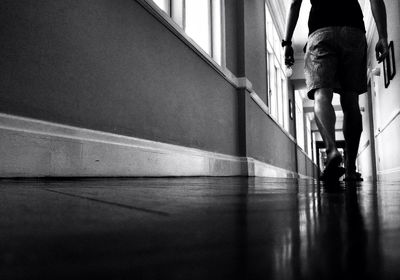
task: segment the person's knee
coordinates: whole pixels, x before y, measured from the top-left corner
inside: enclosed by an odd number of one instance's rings
[[[326,89],[323,88],[315,90],[314,95],[314,101],[316,105],[321,104],[331,104],[333,96],[333,93],[331,89]]]
[[[351,133],[357,137],[358,138],[359,138],[363,131],[363,128],[362,121],[360,121],[356,123],[355,124],[350,131],[350,133]]]
[[[358,135],[362,133],[363,129],[363,125],[361,112],[359,110],[356,110],[352,111],[348,111],[344,113],[343,131],[345,134],[349,133]]]
[[[358,95],[359,94],[351,92],[347,92],[342,94],[341,93],[340,100],[342,109],[344,113],[348,113],[353,115],[356,114],[360,114],[359,102]]]
[[[344,111],[345,119],[352,123],[354,123],[356,127],[361,126],[362,126],[362,115],[358,106],[356,107],[354,107],[348,110]]]
[[[363,126],[361,113],[356,114],[357,117],[356,118],[354,121],[355,121],[355,124],[353,128],[355,132],[355,133],[360,134],[361,134],[363,130]]]

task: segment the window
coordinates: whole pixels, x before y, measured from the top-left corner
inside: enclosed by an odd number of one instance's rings
[[[306,152],[310,159],[311,158],[312,160],[312,139],[311,124],[311,120],[310,120],[308,115],[306,115],[306,132],[307,148]]]
[[[289,102],[288,89],[286,81],[283,78],[282,82],[283,102],[284,112],[283,110],[284,122],[284,127],[288,132],[290,128],[290,121],[291,117],[290,115],[291,113],[289,107]]]
[[[270,61],[269,60],[270,66],[270,71],[268,74],[269,76],[270,84],[268,85],[269,89],[270,100],[269,105],[270,113],[276,120],[278,114],[277,107],[278,109],[277,102],[276,84],[277,78],[276,80],[276,75],[277,69],[274,63],[274,59],[273,54],[269,55]]]
[[[278,74],[277,77],[277,87],[276,92],[277,90],[278,108],[278,122],[283,125],[283,104],[282,105],[283,94],[282,87],[283,89],[282,83],[283,79],[282,79],[281,75]],[[278,67],[277,69],[277,73],[279,73]]]
[[[298,146],[305,150],[305,127],[304,123],[303,104],[303,100],[302,96],[305,93],[297,90],[295,92],[295,102],[296,122],[296,137]]]
[[[206,0],[185,0],[186,4],[185,15],[186,21],[185,28],[185,32],[196,42],[209,54],[211,54],[211,26],[210,1]]]
[[[177,23],[193,41],[220,65],[222,65],[223,57],[223,0],[152,0],[155,4]]]
[[[265,17],[267,45],[267,65],[268,95],[267,97],[271,116],[284,128],[288,131],[289,129],[289,117],[288,98],[286,78],[284,72],[284,66],[283,51],[281,45],[281,41],[279,36],[271,14],[266,3],[265,8]]]
[[[164,11],[168,14],[170,14],[170,5],[169,0],[153,0],[153,2],[154,2]]]

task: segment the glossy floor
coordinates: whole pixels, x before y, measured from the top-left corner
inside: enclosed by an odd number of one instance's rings
[[[367,182],[356,185],[321,186],[312,181],[298,181],[290,179],[242,178],[175,178],[171,179],[114,179],[63,181],[0,181],[0,279],[227,279],[400,279],[400,183],[375,183]]]

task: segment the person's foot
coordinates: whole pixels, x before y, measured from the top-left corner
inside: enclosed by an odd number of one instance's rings
[[[328,154],[328,157],[326,167],[321,176],[320,175],[320,180],[325,181],[335,181],[339,180],[340,177],[344,175],[345,171],[345,169],[344,168],[339,166],[341,163],[343,159],[340,153],[336,150]]]
[[[338,167],[332,168],[328,173],[325,168],[320,177],[320,179],[321,181],[330,182],[338,181],[345,173],[345,169],[342,167],[336,166]]]
[[[344,179],[344,181],[351,182],[358,182],[363,181],[363,178],[361,177],[361,173],[355,171],[349,172],[347,174],[347,171]]]

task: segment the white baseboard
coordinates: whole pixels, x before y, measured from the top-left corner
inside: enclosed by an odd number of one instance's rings
[[[250,176],[261,177],[266,177],[287,178],[297,178],[299,177],[297,173],[295,172],[290,171],[262,162],[252,158],[248,158],[248,175]]]
[[[9,115],[0,113],[0,177],[6,178],[12,177],[142,177],[181,176],[250,176],[296,178],[300,177],[294,172],[290,171],[261,162],[251,158],[233,156],[174,145],[75,127]]]

